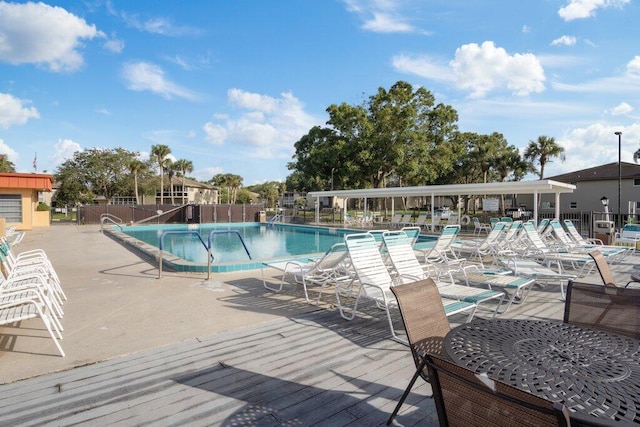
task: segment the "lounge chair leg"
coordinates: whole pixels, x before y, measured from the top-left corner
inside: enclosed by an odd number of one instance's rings
[[[387,422],[386,425],[391,425],[394,419],[407,397],[414,385],[419,376],[421,371],[423,370],[426,365],[423,360],[418,367],[410,382],[404,392],[401,398]]]

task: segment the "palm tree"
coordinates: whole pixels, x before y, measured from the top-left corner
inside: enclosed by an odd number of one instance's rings
[[[243,178],[241,176],[233,174],[228,174],[227,177],[227,183],[231,189],[231,203],[235,204],[237,201],[238,190],[242,185]]]
[[[638,149],[634,154],[633,159],[634,157],[634,162],[638,163],[640,160],[640,149]]]
[[[192,161],[184,159],[179,159],[173,164],[178,173],[182,178],[182,204],[185,205],[185,180],[186,174],[193,171],[193,165]],[[187,200],[188,202],[188,197]]]
[[[530,141],[524,152],[524,158],[534,163],[537,160],[540,165],[539,176],[541,180],[544,178],[544,169],[546,164],[551,162],[553,158],[559,157],[562,162],[566,159],[564,152],[566,151],[563,146],[558,145],[553,137],[548,137],[543,135],[538,137],[536,141]]]
[[[176,173],[176,169],[173,162],[170,158],[165,158],[163,165],[164,170],[165,168],[165,173],[167,174],[169,179],[170,189],[171,204],[173,205],[175,204],[174,199],[174,194],[173,177],[174,177]]]
[[[128,165],[129,170],[133,174],[134,178],[134,187],[136,203],[137,205],[140,204],[139,200],[138,179],[138,175],[146,170],[146,166],[143,162],[136,158],[133,158]]]
[[[159,167],[160,173],[160,204],[162,205],[164,200],[163,198],[164,184],[163,180],[164,176],[164,171],[163,166],[165,158],[171,153],[170,149],[167,145],[159,144],[151,146],[151,154]]]

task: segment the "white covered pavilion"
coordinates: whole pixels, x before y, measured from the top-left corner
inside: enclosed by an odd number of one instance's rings
[[[538,223],[538,201],[541,194],[555,194],[555,217],[560,218],[560,195],[564,193],[572,193],[576,189],[575,185],[549,180],[498,182],[488,183],[440,185],[405,187],[400,187],[342,190],[314,191],[307,194],[307,198],[315,198],[315,208],[316,224],[320,219],[319,198],[324,197],[336,197],[342,199],[343,209],[346,213],[347,201],[351,198],[364,198],[364,215],[367,215],[367,199],[392,198],[392,214],[394,210],[393,202],[395,197],[430,197],[431,215],[435,216],[435,198],[439,196],[451,197],[516,194],[533,194],[533,219]]]

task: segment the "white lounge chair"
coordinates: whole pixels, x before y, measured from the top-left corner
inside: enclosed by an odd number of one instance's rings
[[[566,287],[569,281],[574,279],[578,276],[575,274],[562,273],[553,270],[547,266],[530,259],[524,259],[514,257],[510,258],[501,258],[499,261],[502,265],[512,271],[513,275],[534,279],[536,283],[541,285],[550,284],[555,284],[559,285],[562,299],[566,299]],[[589,257],[592,262],[594,261]]]
[[[0,325],[8,325],[37,317],[41,318],[49,334],[61,356],[64,358],[65,354],[59,342],[62,337],[61,332],[61,328],[53,316],[47,311],[47,307],[41,294],[34,290],[29,290],[25,291],[14,291],[10,292],[4,291],[0,292]]]
[[[524,303],[529,292],[535,283],[535,278],[514,275],[511,271],[497,269],[485,270],[476,265],[467,265],[455,272],[451,272],[452,276],[470,285],[485,287],[492,289],[502,289],[509,298],[505,308],[497,312],[500,314],[507,312],[512,304],[517,304]]]
[[[569,236],[560,222],[556,220],[554,220],[549,223],[553,234],[557,240],[557,246],[565,249],[569,252],[583,253],[587,253],[595,249],[597,249],[605,256],[609,258],[611,262],[621,259],[629,252],[626,247],[606,246],[598,246],[590,245],[584,246],[578,243]]]
[[[399,279],[402,283],[430,278],[429,265],[426,269],[419,262],[411,245],[410,239],[403,231],[395,232],[383,233],[383,238],[386,250]],[[452,305],[455,300],[460,300],[470,302],[478,306],[483,303],[490,302],[496,303],[495,309],[493,309],[493,318],[497,314],[501,304],[505,296],[505,292],[483,289],[454,283],[452,277],[450,282],[433,279],[436,283],[441,295],[446,298],[443,302],[446,311],[447,303],[453,298]],[[475,313],[475,308],[469,315],[468,321],[470,321]]]
[[[428,249],[421,250],[422,257],[421,261],[423,264],[434,263],[438,263],[445,266],[451,263],[458,263],[459,261],[451,246],[458,236],[460,229],[460,225],[452,225],[450,226],[445,226],[441,232],[433,247]]]
[[[545,243],[533,224],[529,223],[523,223],[523,237],[520,241],[523,246],[518,250],[518,254],[510,258],[526,258],[538,260],[547,267],[554,264],[558,267],[558,273],[564,273],[567,266],[576,272],[575,276],[580,277],[589,274],[594,265],[593,259],[586,254],[582,253],[572,253],[565,250],[567,249],[550,246]]]
[[[300,259],[263,262],[262,271],[263,286],[267,289],[276,292],[282,291],[284,284],[290,279],[297,283],[302,284],[307,302],[315,305],[319,304],[323,291],[325,287],[350,278],[351,274],[348,267],[347,251],[344,243],[337,243],[332,246],[320,259],[306,262]],[[282,273],[279,286],[275,287],[269,285],[265,277],[265,270],[268,268],[274,268]],[[312,300],[309,297],[309,291],[312,286],[317,287],[318,297]]]
[[[378,308],[385,311],[393,339],[402,343],[407,344],[405,340],[396,335],[391,316],[390,309],[397,305],[395,298],[390,289],[394,282],[383,260],[374,237],[369,232],[345,236],[345,241],[355,275],[350,282],[341,282],[336,285],[336,293],[338,308],[342,317],[351,321],[356,315],[360,300],[364,298],[374,300]],[[475,304],[458,300],[448,308],[450,313],[467,310],[475,309]],[[345,303],[345,298],[354,299],[353,305],[349,308]]]
[[[502,222],[498,222],[490,231],[485,239],[481,240],[466,240],[453,242],[450,247],[456,253],[456,257],[469,257],[478,260],[484,269],[484,262],[483,257],[492,257],[494,260],[500,249],[499,244],[502,240],[506,231],[506,224]]]
[[[487,234],[489,234],[489,233],[492,228],[493,227],[489,224],[481,223],[479,219],[477,217],[473,217],[472,222],[474,226],[474,232],[473,230],[474,235],[479,235],[483,232]]]

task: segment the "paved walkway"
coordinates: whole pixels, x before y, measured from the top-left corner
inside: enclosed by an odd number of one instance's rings
[[[308,306],[286,304],[292,297],[282,296],[283,304],[278,306],[245,308],[228,302],[229,297],[241,295],[260,295],[264,293],[258,272],[219,274],[207,282],[205,274],[163,272],[163,278],[158,280],[158,270],[118,243],[100,233],[98,225],[55,225],[28,232],[16,251],[40,248],[45,250],[59,275],[68,300],[63,307],[65,313],[62,323],[65,329],[61,343],[66,353],[66,357],[60,357],[38,318],[25,321],[18,327],[0,327],[0,384],[55,371],[68,369],[172,343],[176,343],[278,318],[288,314],[291,309],[297,312],[309,311]]]

